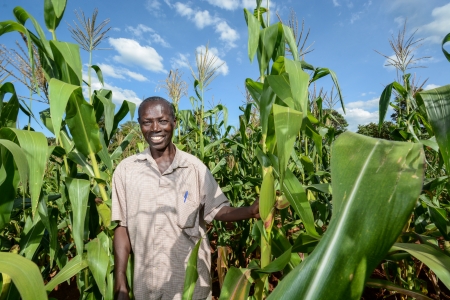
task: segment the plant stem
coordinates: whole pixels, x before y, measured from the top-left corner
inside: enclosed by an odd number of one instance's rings
[[[100,216],[104,225],[107,227],[110,225],[111,220],[110,211],[109,207],[104,203],[109,200],[109,198],[106,192],[105,185],[104,183],[99,182],[96,184],[98,184],[101,196],[103,201],[101,204],[97,204],[97,209]],[[100,179],[101,178],[99,168],[96,159],[95,154],[92,152],[89,154],[95,177]]]
[[[88,74],[88,87],[89,103],[92,104],[91,86],[91,75],[92,57],[92,48],[89,52],[89,57]]]

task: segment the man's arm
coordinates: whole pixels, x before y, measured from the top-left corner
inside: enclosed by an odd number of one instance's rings
[[[114,268],[115,279],[114,294],[114,299],[119,300],[129,300],[128,287],[126,273],[128,260],[131,250],[131,246],[128,233],[126,227],[118,226],[114,232],[114,261],[115,265]]]
[[[259,211],[259,200],[255,200],[251,206],[235,208],[233,207],[225,206],[221,208],[214,218],[216,220],[228,222],[233,222],[253,218],[260,218]]]

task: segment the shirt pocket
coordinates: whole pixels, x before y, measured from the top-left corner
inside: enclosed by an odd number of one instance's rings
[[[177,197],[177,226],[181,229],[187,234],[192,237],[199,237],[199,203],[195,202],[195,198],[194,191],[190,191],[187,189],[182,189]]]

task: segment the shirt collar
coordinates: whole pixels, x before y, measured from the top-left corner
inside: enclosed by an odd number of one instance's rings
[[[176,168],[183,167],[188,167],[189,164],[185,156],[185,153],[181,150],[180,150],[175,146],[176,151],[174,159],[173,159],[172,163],[169,167],[164,173],[169,173],[176,169]],[[156,166],[156,163],[152,156],[150,151],[148,147],[142,152],[138,153],[136,157],[139,160],[145,160],[149,161],[152,165]]]

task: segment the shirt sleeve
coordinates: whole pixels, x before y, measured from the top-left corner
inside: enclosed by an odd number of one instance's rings
[[[206,223],[211,223],[215,216],[218,212],[223,206],[230,206],[229,201],[224,194],[220,188],[218,184],[209,170],[204,166],[204,172],[199,172],[199,176],[204,178],[199,178],[200,188],[201,202],[204,206],[204,219]]]
[[[125,183],[122,177],[122,166],[119,164],[115,171],[113,175],[112,186],[112,221],[119,221],[121,226],[127,226],[127,215],[126,200],[126,196]]]

